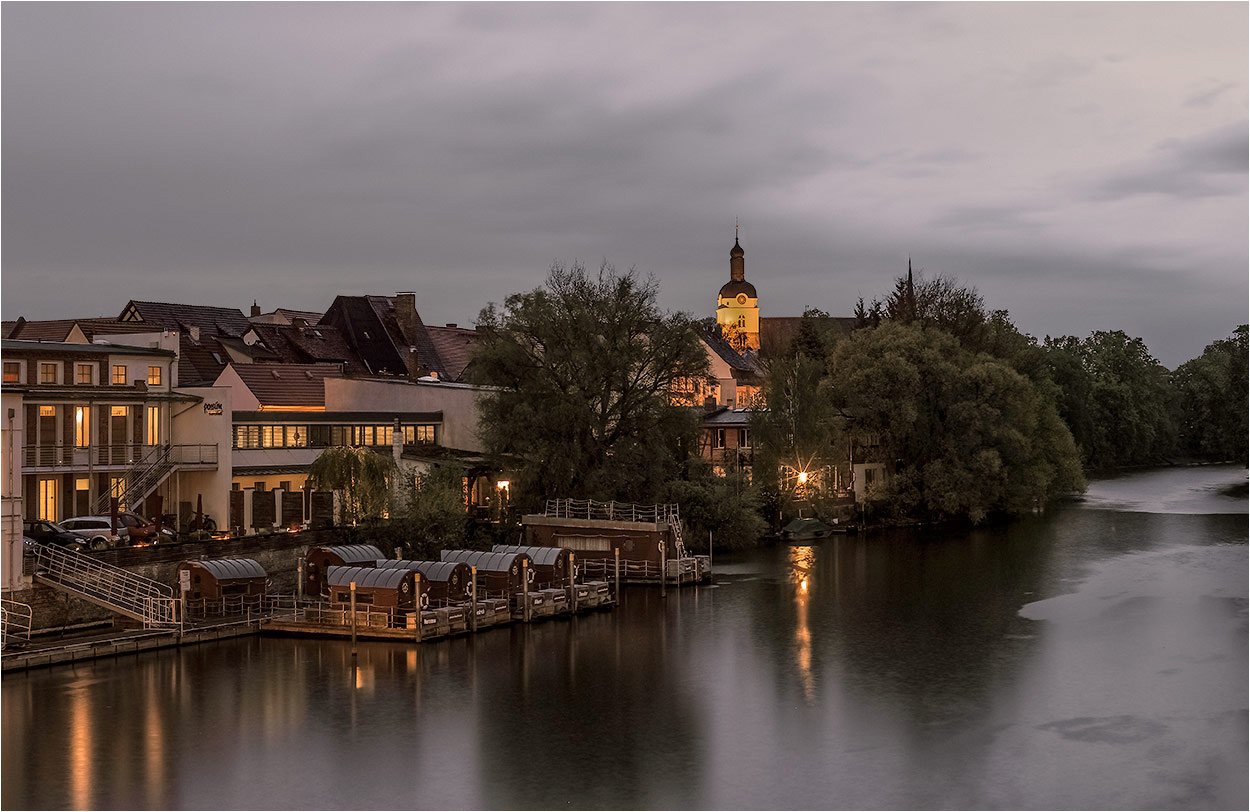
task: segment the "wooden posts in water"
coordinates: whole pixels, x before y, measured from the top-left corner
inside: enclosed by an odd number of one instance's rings
[[[471,618],[471,627],[473,632],[476,632],[478,623],[477,616],[477,566],[471,566],[471,605],[472,609]]]
[[[666,598],[666,548],[665,541],[662,536],[658,545],[660,554],[660,574],[661,594],[662,598]]]
[[[422,611],[423,609],[422,602],[427,596],[423,595],[420,586],[422,575],[421,571],[414,571],[414,609],[416,617],[416,630],[415,635],[417,643],[421,642],[423,632]]]
[[[709,529],[709,552],[708,557],[709,581],[714,583],[713,552],[713,542],[712,531]]]
[[[530,623],[530,606],[528,597],[529,589],[529,570],[528,566],[529,562],[528,558],[522,559],[522,586],[523,610],[522,614],[524,622]]]
[[[569,557],[569,575],[571,599],[571,612],[575,615],[577,611],[577,595],[576,582],[574,577],[575,565],[575,553],[570,552]]]
[[[619,605],[620,599],[620,547],[614,547],[614,572],[615,584],[614,599]]]
[[[352,649],[351,654],[354,659],[357,655],[357,624],[356,601],[356,583],[354,580],[350,582],[350,603],[351,625],[351,643]]]
[[[303,557],[301,555],[301,559],[297,567],[297,603],[303,601],[304,573]]]

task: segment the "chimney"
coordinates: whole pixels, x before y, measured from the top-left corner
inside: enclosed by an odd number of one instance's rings
[[[452,329],[456,329],[457,327],[457,323],[446,323],[446,327]]]
[[[200,338],[200,326],[189,326],[189,334],[193,342],[199,343]]]
[[[715,412],[718,408],[715,396],[709,395],[704,400],[704,410],[707,412]]]
[[[250,309],[250,316],[253,318],[261,316],[261,310],[256,300],[255,299]]]
[[[398,292],[395,297],[394,305],[395,315],[404,339],[408,345],[416,345],[418,316],[415,305],[415,292]]]

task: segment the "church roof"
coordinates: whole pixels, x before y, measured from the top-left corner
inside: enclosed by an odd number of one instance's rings
[[[754,298],[758,298],[755,287],[750,283],[744,280],[740,281],[731,280],[724,285],[720,290],[719,297],[723,299],[730,299],[734,298],[740,293],[744,293],[749,297]]]
[[[741,247],[739,243],[738,239],[735,235],[735,244],[730,254],[731,258],[742,256],[744,256],[744,251]]]

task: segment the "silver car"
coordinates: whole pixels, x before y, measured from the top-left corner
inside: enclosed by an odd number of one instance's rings
[[[91,550],[103,550],[127,542],[128,530],[119,520],[116,534],[112,534],[112,526],[109,516],[85,516],[67,519],[59,522],[61,527],[83,538]]]

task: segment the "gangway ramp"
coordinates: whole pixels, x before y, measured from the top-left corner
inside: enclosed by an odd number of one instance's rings
[[[35,562],[34,580],[143,623],[148,628],[177,626],[176,601],[171,587],[101,561],[89,555],[50,545],[38,544],[34,548]]]

